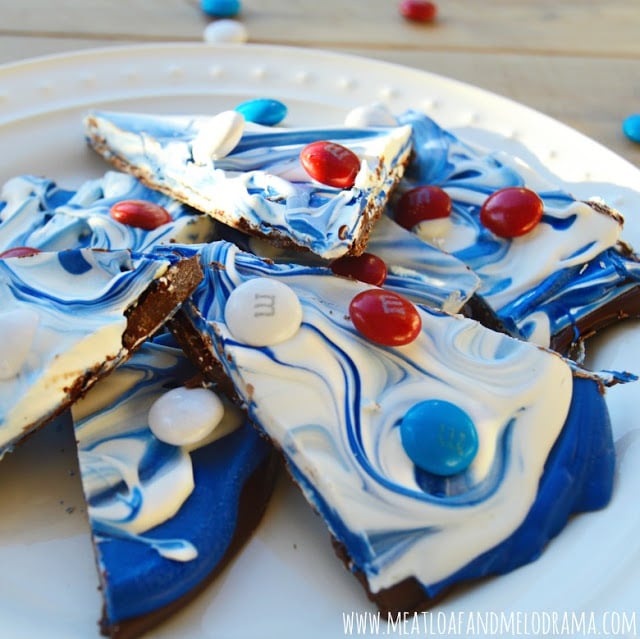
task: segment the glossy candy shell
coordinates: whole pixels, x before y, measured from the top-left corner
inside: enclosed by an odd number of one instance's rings
[[[359,332],[373,342],[384,346],[400,346],[408,344],[416,339],[420,332],[422,325],[421,317],[416,308],[411,302],[398,294],[380,289],[371,289],[362,292],[355,296],[349,306],[350,315],[354,325]]]
[[[357,155],[347,148],[337,143],[326,141],[317,141],[308,145],[301,151],[300,160],[303,167],[310,177],[323,184],[338,188],[351,188],[354,184],[356,176],[360,168],[360,161]]]
[[[331,264],[331,268],[334,273],[377,286],[381,286],[385,281],[387,274],[387,267],[384,261],[377,256],[366,252],[358,256],[345,256],[335,261]]]
[[[424,221],[449,217],[451,213],[452,203],[450,196],[441,188],[437,186],[427,185],[417,187],[405,192],[399,199],[394,212],[394,218],[397,223],[410,231],[418,224]]]
[[[111,216],[118,221],[129,226],[139,228],[146,230],[153,230],[166,223],[173,221],[167,210],[160,206],[154,203],[141,200],[127,200],[116,203],[112,206],[110,212]]]
[[[482,224],[496,235],[506,238],[518,237],[529,233],[541,220],[544,210],[543,202],[537,194],[529,189],[517,187],[509,187],[495,192],[485,201],[480,212],[480,220]]]

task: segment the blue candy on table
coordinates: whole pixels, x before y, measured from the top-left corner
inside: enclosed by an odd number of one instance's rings
[[[236,16],[240,12],[241,4],[239,0],[201,0],[200,6],[203,12],[210,16],[217,18],[228,18]]]
[[[628,139],[636,143],[640,143],[640,113],[627,116],[623,122],[622,128],[624,133]]]

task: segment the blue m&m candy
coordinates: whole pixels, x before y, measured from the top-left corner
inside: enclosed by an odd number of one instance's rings
[[[235,107],[235,110],[242,114],[247,121],[266,126],[272,126],[278,124],[284,119],[287,114],[287,108],[285,104],[275,99],[260,98],[247,101]]]
[[[475,457],[478,449],[478,435],[474,424],[469,415],[458,406],[443,400],[425,400],[415,405],[407,411],[400,424],[401,442],[406,453],[418,468],[438,476],[451,476],[466,470]]]
[[[623,122],[622,128],[625,135],[633,142],[640,143],[640,113],[628,116]]]
[[[222,18],[235,17],[240,11],[240,0],[202,0],[200,5],[203,12],[213,17]]]

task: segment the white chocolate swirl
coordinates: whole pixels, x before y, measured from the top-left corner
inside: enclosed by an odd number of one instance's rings
[[[348,303],[357,292],[372,287],[336,277],[321,268],[268,264],[223,242],[202,247],[202,263],[211,266],[188,311],[194,323],[213,337],[222,356],[220,360],[257,423],[281,447],[308,499],[321,511],[337,540],[348,540],[357,568],[363,571],[374,592],[414,575],[423,585],[441,581],[511,535],[525,517],[535,499],[547,456],[564,424],[572,394],[572,372],[563,359],[537,347],[488,330],[474,321],[421,308],[423,328],[417,340],[400,348],[376,346],[357,333],[348,316]],[[401,446],[398,425],[406,411],[419,401],[431,398],[457,403],[472,419],[480,437],[479,452],[468,470],[449,481],[434,477],[419,482],[417,471]],[[224,307],[229,294],[244,281],[256,277],[274,278],[294,289],[303,307],[302,328],[290,339],[273,347],[255,348],[234,339],[224,322]]]
[[[2,366],[6,373],[0,381],[0,456],[27,433],[52,417],[71,400],[71,390],[77,382],[83,384],[120,363],[129,354],[121,342],[127,323],[124,311],[134,303],[153,280],[163,275],[170,261],[132,256],[129,251],[103,252],[84,249],[54,253],[41,253],[31,257],[0,259],[0,328],[6,336],[18,312],[33,317],[27,351],[17,358],[8,338],[0,348],[0,360],[12,360],[13,368]]]
[[[232,406],[227,406],[223,419],[210,436],[193,444],[171,445],[157,440],[149,426],[149,412],[155,401],[164,396],[168,389],[183,383],[196,373],[179,349],[147,341],[127,362],[91,389],[87,395],[72,407],[83,487],[94,534],[103,537],[132,539],[150,546],[163,556],[179,561],[195,559],[199,551],[186,539],[166,539],[144,536],[145,532],[175,516],[195,487],[190,451],[225,436],[243,424],[244,420],[240,412]]]
[[[26,246],[46,251],[89,247],[111,250],[128,249],[136,251],[145,251],[158,244],[207,242],[214,236],[214,221],[167,196],[144,186],[132,176],[110,170],[100,178],[84,182],[77,191],[68,190],[49,179],[26,175],[15,177],[6,182],[0,195],[0,252],[16,246]],[[124,200],[141,200],[154,203],[166,209],[173,221],[152,230],[138,229],[111,218],[110,210],[113,205]]]
[[[393,186],[402,174],[410,151],[410,127],[326,128],[301,128],[269,127],[246,122],[240,142],[223,157],[204,162],[200,149],[207,146],[202,136],[216,137],[210,126],[217,124],[214,116],[158,116],[143,114],[99,111],[90,113],[85,120],[88,139],[107,160],[117,159],[125,162],[161,190],[169,191],[177,198],[231,226],[267,237],[283,238],[326,259],[334,259],[350,251],[354,243],[367,228],[368,217],[383,207]],[[350,148],[360,158],[360,168],[352,188],[338,188],[321,184],[310,177],[300,163],[300,152],[309,143],[321,140],[336,142]],[[199,158],[194,161],[194,143]]]

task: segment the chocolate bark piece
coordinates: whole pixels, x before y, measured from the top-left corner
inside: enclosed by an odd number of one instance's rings
[[[416,234],[458,257],[481,279],[478,293],[495,313],[509,332],[527,340],[581,360],[584,356],[584,341],[597,332],[626,318],[640,316],[640,261],[634,251],[622,238],[623,215],[597,198],[584,201],[573,196],[559,180],[548,176],[524,159],[502,152],[466,143],[422,113],[412,110],[399,115],[398,121],[413,126],[414,153],[391,207],[392,213],[403,193],[423,185],[435,185],[451,195],[451,217],[445,222],[417,224],[413,229]],[[530,232],[516,237],[500,237],[483,224],[480,213],[488,197],[502,189],[524,189],[536,192],[543,204],[542,219]]]
[[[131,173],[146,184],[241,231],[267,238],[275,245],[309,251],[326,259],[333,259],[348,254],[359,254],[364,251],[370,234],[403,171],[411,150],[409,127],[348,127],[318,128],[266,127],[228,117],[232,112],[223,112],[213,117],[195,116],[161,116],[149,114],[97,111],[86,115],[85,126],[88,143],[100,155],[119,170]],[[307,173],[299,158],[307,144],[327,142],[355,153],[361,162],[353,183],[342,187],[320,182]]]
[[[240,410],[220,398],[215,387],[205,382],[166,332],[154,340],[145,342],[128,361],[96,385],[72,409],[80,469],[104,603],[101,625],[102,634],[117,639],[138,637],[187,604],[210,584],[238,553],[260,521],[272,491],[278,467],[272,448],[248,422]]]
[[[423,307],[415,307],[423,325],[416,339],[400,346],[383,345],[359,332],[351,320],[350,303],[358,294],[381,290],[349,279],[333,277],[317,267],[275,264],[245,253],[223,241],[206,247],[201,254],[206,279],[175,318],[194,345],[199,341],[219,363],[208,371],[228,376],[237,399],[282,454],[292,477],[331,532],[338,553],[382,611],[422,610],[461,585],[509,571],[537,559],[550,540],[561,531],[572,513],[604,508],[612,494],[615,456],[608,413],[603,394],[605,381],[548,350],[482,327],[478,322]],[[467,467],[449,475],[420,464],[401,434],[407,415],[417,407],[425,416],[425,425],[434,402],[454,406],[446,420],[447,442],[461,432],[457,416],[461,410],[476,428],[479,443],[475,456]],[[261,281],[278,281],[296,293],[302,309],[302,320],[292,336],[277,342],[257,342],[225,312],[231,297]],[[246,322],[256,322],[254,335],[263,334],[263,313],[247,299]],[[387,331],[394,323],[395,300],[389,292]],[[289,323],[291,313],[279,318]]]
[[[84,181],[77,189],[68,188],[62,183],[46,177],[22,175],[11,178],[3,186],[0,195],[0,252],[16,247],[28,247],[46,251],[80,248],[95,248],[107,250],[128,249],[137,252],[146,252],[158,244],[207,242],[214,238],[215,221],[159,192],[148,188],[130,175],[115,171],[106,171],[102,176]],[[112,214],[113,207],[131,206],[154,207],[166,212],[167,219],[157,225],[145,223],[144,227],[130,224],[120,215],[118,220]]]
[[[9,451],[25,437],[53,419],[77,400],[98,380],[126,360],[141,343],[160,329],[201,281],[202,271],[197,260],[167,255],[161,258],[134,254],[127,250],[111,252],[87,249],[44,252],[32,256],[0,259],[0,324],[13,335],[2,343],[3,372],[0,381],[0,455]]]

